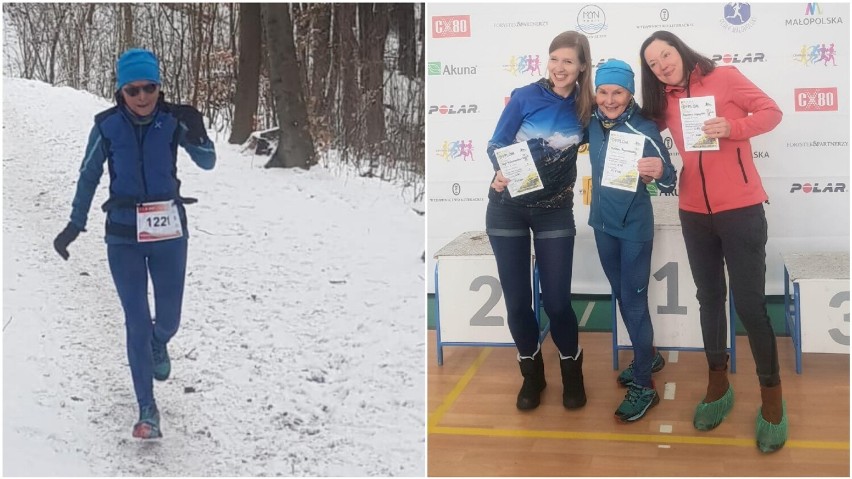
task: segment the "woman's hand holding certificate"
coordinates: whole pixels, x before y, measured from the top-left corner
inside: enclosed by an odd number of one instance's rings
[[[709,120],[716,119],[715,106],[715,100],[713,96],[680,98],[680,108],[685,150],[692,151],[719,150],[719,145],[718,136],[713,136],[705,134],[704,125]]]
[[[505,185],[507,188],[511,197],[516,197],[524,194],[543,189],[544,187],[526,141],[523,141],[506,147],[494,150],[497,161],[501,169],[502,174],[509,183]]]

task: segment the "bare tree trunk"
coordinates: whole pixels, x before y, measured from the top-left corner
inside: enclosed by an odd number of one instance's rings
[[[388,4],[358,4],[361,40],[360,44],[362,89],[362,102],[366,109],[366,123],[367,129],[366,142],[368,147],[375,155],[379,150],[379,146],[385,138],[384,101],[383,95],[384,61],[384,53],[389,24],[388,19],[389,13]]]
[[[270,167],[301,167],[307,169],[317,162],[312,138],[308,128],[307,111],[302,93],[300,66],[297,61],[293,30],[288,4],[264,4],[260,6],[265,28],[269,55],[270,87],[276,99],[276,107],[280,133],[278,146],[274,155],[265,166]]]
[[[55,69],[56,65],[56,53],[65,16],[68,10],[68,5],[54,4],[55,26],[51,42],[49,56],[49,67],[48,82],[54,86],[56,83]]]
[[[202,38],[203,31],[202,26],[202,14],[203,4],[191,5],[191,29],[193,33],[191,40],[192,62],[192,98],[191,102],[194,106],[198,104],[198,99],[201,72]]]
[[[414,3],[402,3],[400,4],[392,4],[398,36],[398,48],[397,52],[398,60],[398,69],[400,73],[410,78],[416,77],[417,73],[417,36],[416,38]]]
[[[308,40],[310,56],[313,61],[309,76],[308,111],[315,140],[318,140],[318,145],[328,145],[331,136],[326,116],[329,100],[328,95],[331,46],[331,4],[313,4],[310,10],[309,38]]]
[[[356,30],[356,4],[335,4],[335,30],[339,38],[339,51],[338,60],[335,66],[340,71],[339,86],[339,96],[340,106],[337,113],[342,120],[342,131],[338,131],[338,136],[342,138],[345,146],[351,145],[356,141],[357,133],[360,129],[360,122],[358,116],[359,93],[361,89],[361,84],[358,77],[358,70],[360,62],[358,53]]]
[[[122,52],[134,46],[133,27],[133,21],[132,4],[126,3],[121,5],[121,9],[123,18],[123,33],[121,49]]]
[[[424,79],[425,73],[424,64],[426,60],[425,51],[425,3],[420,3],[420,21],[418,25],[417,40],[420,46],[419,55],[419,59],[416,63],[417,71],[416,78]]]
[[[234,110],[234,118],[229,143],[236,144],[241,144],[247,140],[254,129],[254,116],[257,112],[259,88],[259,81],[261,61],[261,35],[262,29],[260,9],[260,4],[252,3],[244,3],[239,5],[239,61]]]

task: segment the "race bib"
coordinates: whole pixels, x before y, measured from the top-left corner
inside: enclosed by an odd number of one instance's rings
[[[152,242],[170,239],[179,238],[183,236],[182,227],[177,206],[173,201],[162,201],[138,204],[136,208],[137,218],[137,242]]]

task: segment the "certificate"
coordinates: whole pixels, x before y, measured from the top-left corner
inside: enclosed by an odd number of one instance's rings
[[[680,99],[680,109],[685,151],[692,151],[719,150],[719,142],[717,138],[708,138],[701,129],[705,121],[709,120],[716,117],[715,106],[715,101],[713,96],[685,98]]]
[[[515,197],[535,191],[543,189],[543,185],[526,141],[523,141],[506,147],[493,150],[503,175],[510,180],[507,186],[510,196]]]
[[[639,177],[638,166],[638,161],[643,155],[645,137],[641,135],[614,131],[610,131],[601,183],[602,186],[633,192],[636,191]]]

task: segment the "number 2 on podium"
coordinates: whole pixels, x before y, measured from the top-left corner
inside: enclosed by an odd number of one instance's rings
[[[499,280],[492,276],[479,276],[474,279],[470,286],[470,291],[478,291],[484,286],[489,286],[491,289],[491,293],[488,299],[482,307],[470,318],[470,326],[504,326],[504,317],[493,315],[488,315],[497,304],[502,296],[502,289]]]

